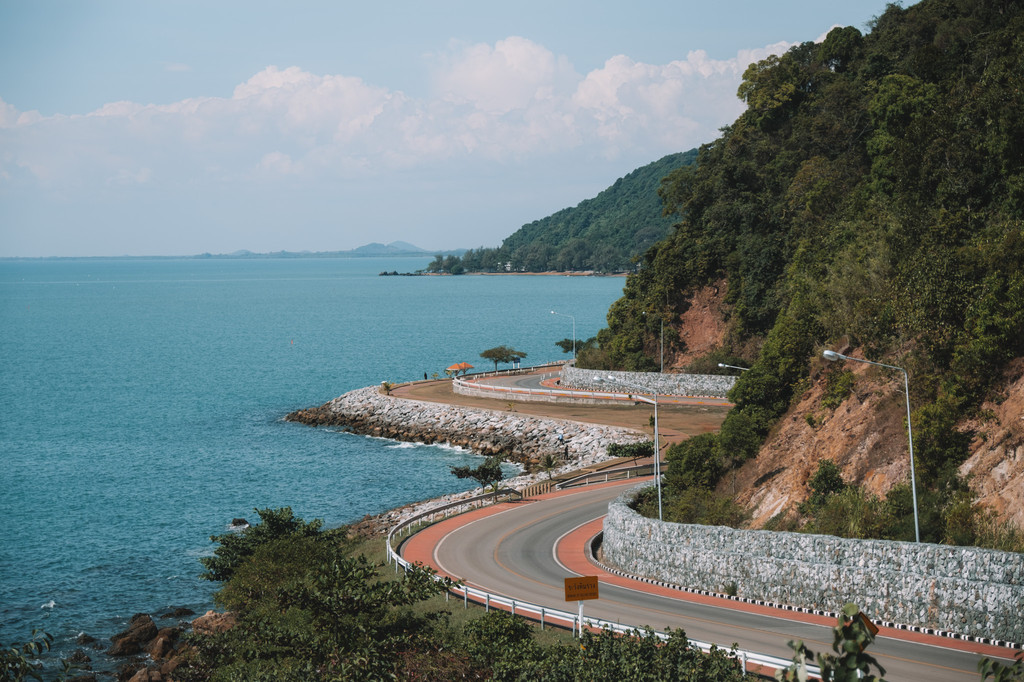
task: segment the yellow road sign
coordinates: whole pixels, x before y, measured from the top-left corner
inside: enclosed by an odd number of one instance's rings
[[[565,601],[579,601],[593,599],[598,599],[598,580],[596,576],[581,576],[583,577],[569,578],[564,579]]]

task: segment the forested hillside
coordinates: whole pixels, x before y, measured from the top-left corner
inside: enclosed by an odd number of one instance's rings
[[[749,364],[731,395],[735,404],[719,435],[692,444],[680,461],[707,464],[709,488],[753,458],[778,431],[779,420],[815,386],[827,387],[832,400],[806,419],[809,430],[846,401],[866,400],[869,395],[855,389],[863,368],[820,360],[824,347],[904,367],[909,371],[919,493],[928,540],[974,541],[950,536],[955,525],[974,523],[978,513],[959,468],[968,457],[971,441],[996,430],[986,398],[999,405],[1022,369],[1012,361],[1024,353],[1024,19],[1019,1],[924,0],[906,10],[891,4],[866,35],[851,27],[834,29],[821,44],[807,43],[748,67],[738,94],[749,107],[717,140],[701,148],[697,164],[674,172],[660,194],[677,221],[671,235],[644,253],[640,272],[629,277],[623,297],[613,305],[591,361],[597,366],[653,370],[660,321],[675,354],[686,354],[681,322],[696,294],[715,286],[723,290],[720,343],[692,366],[713,367],[716,361]],[[908,490],[890,481],[887,501],[894,518],[907,518]],[[894,377],[869,379],[894,391],[898,418],[902,387]],[[677,481],[675,495],[693,494],[694,481]],[[907,528],[889,525],[883,534],[906,538]],[[1020,440],[1019,427],[1010,424],[1007,438]],[[1006,443],[1009,453],[1022,446],[1023,441]],[[775,523],[796,509],[781,509]]]
[[[621,271],[632,267],[632,260],[670,232],[674,218],[664,214],[657,193],[662,179],[679,168],[691,165],[696,160],[697,150],[667,156],[619,178],[612,186],[573,208],[566,208],[548,217],[525,225],[503,241],[502,246],[468,251],[461,257],[437,257],[427,271],[455,274],[463,272],[530,272],[591,270],[604,272]]]

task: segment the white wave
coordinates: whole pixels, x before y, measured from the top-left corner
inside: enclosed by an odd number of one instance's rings
[[[409,442],[396,442],[396,443],[386,446],[388,450],[389,449],[411,449],[416,448],[422,446],[420,444]]]
[[[51,599],[50,601],[40,606],[41,609],[52,609],[56,606],[56,602],[55,601]]]
[[[460,454],[474,454],[469,449],[446,442],[447,443],[438,443],[430,445],[429,447]]]

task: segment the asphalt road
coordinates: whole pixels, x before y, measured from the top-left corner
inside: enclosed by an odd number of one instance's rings
[[[831,626],[790,620],[790,612],[739,605],[735,602],[687,597],[683,593],[609,575],[596,566],[581,564],[580,547],[564,539],[574,530],[605,515],[608,503],[629,485],[608,485],[497,508],[495,514],[467,522],[454,517],[436,527],[428,547],[422,540],[418,549],[408,543],[405,548],[446,574],[463,579],[468,584],[491,592],[561,610],[575,611],[577,605],[564,602],[563,578],[584,574],[600,576],[600,599],[585,602],[585,615],[636,626],[650,625],[656,630],[682,627],[690,638],[728,647],[735,643],[742,649],[789,658],[792,652],[785,644],[792,639],[801,639],[815,652],[831,651]],[[901,632],[899,636],[922,641],[910,641],[883,636],[890,631],[884,630],[870,651],[886,669],[888,680],[943,682],[978,680],[977,662],[980,652],[1008,657],[1006,650],[941,638]],[[802,616],[804,620],[826,621],[821,618]]]

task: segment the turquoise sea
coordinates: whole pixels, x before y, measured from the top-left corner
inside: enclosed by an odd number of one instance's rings
[[[475,456],[455,448],[404,444],[288,423],[281,419],[291,410],[320,404],[347,391],[382,382],[420,379],[461,360],[485,368],[481,350],[504,344],[527,352],[526,365],[566,358],[553,342],[572,336],[572,320],[549,311],[575,316],[577,338],[588,338],[604,326],[608,306],[621,295],[622,278],[530,276],[378,277],[380,271],[408,272],[425,267],[431,259],[304,259],[249,260],[155,259],[0,261],[0,515],[0,642],[23,641],[38,627],[55,635],[57,654],[69,655],[79,632],[105,639],[121,629],[135,612],[159,614],[184,606],[200,614],[210,607],[213,584],[199,580],[199,558],[213,551],[209,535],[224,533],[233,517],[257,518],[252,508],[291,506],[301,517],[338,525],[406,503],[472,487],[450,475],[449,466],[470,463]]]

